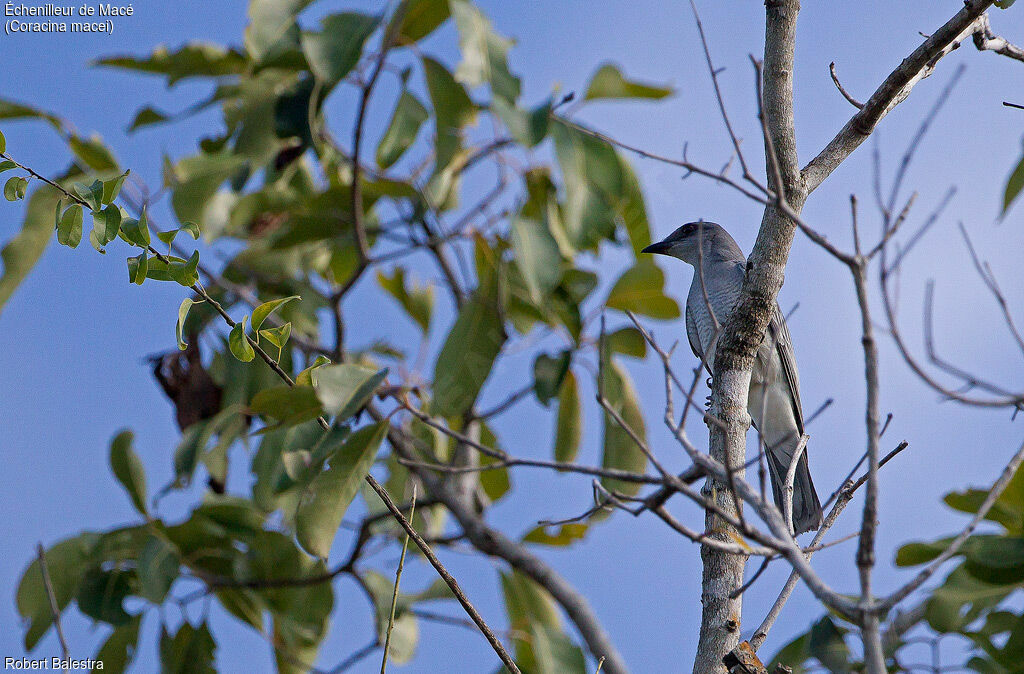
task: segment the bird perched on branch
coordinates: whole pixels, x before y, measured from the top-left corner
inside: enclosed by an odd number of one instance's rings
[[[708,222],[695,222],[682,225],[662,241],[646,247],[643,252],[667,255],[681,260],[693,266],[695,270],[687,298],[685,315],[687,336],[692,350],[711,374],[720,326],[725,323],[739,298],[745,274],[746,259],[736,242],[722,226]],[[748,413],[764,441],[774,498],[777,505],[784,513],[784,489],[787,472],[804,436],[804,422],[799,389],[799,377],[789,333],[784,317],[776,303],[764,341],[758,350],[752,371],[748,400]],[[797,534],[817,529],[822,521],[822,509],[811,478],[806,449],[801,454],[795,471],[792,514],[794,530]]]

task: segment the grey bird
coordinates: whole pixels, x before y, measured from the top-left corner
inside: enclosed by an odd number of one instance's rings
[[[680,227],[662,241],[646,247],[643,251],[677,258],[693,266],[695,270],[687,298],[685,316],[688,341],[694,354],[703,360],[710,374],[713,366],[718,333],[715,323],[724,324],[738,300],[745,274],[746,257],[730,234],[718,224],[707,222],[692,222]],[[748,411],[764,442],[774,498],[777,505],[784,512],[784,486],[787,472],[804,433],[804,421],[800,397],[799,380],[792,343],[784,317],[776,303],[765,339],[758,350],[752,372],[748,401]],[[812,481],[805,447],[800,457],[793,484],[793,525],[796,534],[817,529],[822,523],[822,509]]]

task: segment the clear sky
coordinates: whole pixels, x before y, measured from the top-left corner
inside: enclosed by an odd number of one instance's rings
[[[143,356],[173,347],[173,326],[181,289],[158,284],[130,287],[119,254],[101,258],[86,246],[74,251],[54,245],[0,314],[0,351],[4,525],[0,529],[0,655],[20,655],[22,635],[14,605],[16,583],[36,544],[132,521],[133,511],[106,468],[109,439],[123,426],[133,428],[152,486],[170,481],[174,429],[171,409],[148,373]],[[806,220],[841,245],[849,245],[848,195],[856,191],[863,201],[862,231],[872,237],[879,225],[872,198],[872,147],[880,148],[884,181],[889,180],[910,137],[960,63],[967,70],[921,147],[904,184],[920,193],[907,230],[916,228],[951,185],[958,193],[935,228],[908,260],[901,283],[901,317],[912,346],[921,349],[921,303],[925,281],[935,277],[939,348],[946,356],[1012,387],[1024,380],[1024,367],[958,236],[957,223],[963,222],[1000,279],[1012,308],[1024,314],[1019,252],[1024,248],[1024,205],[997,223],[1004,180],[1020,153],[1024,112],[1000,106],[1003,99],[1024,102],[1024,65],[966,45],[947,59],[809,201]],[[600,62],[615,61],[630,75],[676,86],[677,95],[660,103],[603,103],[582,110],[581,119],[630,144],[676,156],[688,141],[690,158],[719,168],[731,153],[716,107],[688,4],[661,0],[564,0],[524,2],[481,1],[498,30],[517,39],[510,63],[523,78],[525,102],[538,102],[554,88],[579,91]],[[161,154],[178,157],[193,151],[199,134],[218,128],[215,114],[130,135],[124,131],[142,103],[179,111],[208,89],[186,82],[168,92],[160,80],[88,67],[94,57],[198,40],[239,44],[245,23],[245,2],[135,2],[133,16],[118,20],[113,35],[0,35],[0,94],[58,112],[81,130],[99,132],[124,164],[154,186],[159,184]],[[882,337],[883,411],[895,414],[883,448],[908,439],[912,446],[883,472],[878,587],[885,591],[909,575],[891,566],[899,543],[943,536],[964,520],[939,503],[946,491],[989,484],[1024,437],[1024,426],[1004,412],[966,410],[941,401],[911,376],[888,340]],[[568,550],[539,550],[587,596],[635,672],[688,670],[700,614],[699,550],[654,520],[618,514]],[[801,304],[790,321],[808,413],[829,396],[837,402],[811,427],[810,462],[819,491],[828,494],[863,452],[863,364],[856,307],[847,271],[798,235],[779,302],[784,309]],[[854,111],[831,85],[827,65],[833,61],[850,94],[862,99],[928,34],[961,7],[959,0],[805,2],[799,23],[796,71],[796,124],[801,162],[811,159]],[[663,164],[632,158],[643,183],[655,237],[698,217],[721,222],[748,252],[761,216],[759,206]],[[699,3],[730,111],[747,152],[761,165],[749,54],[763,49],[763,5],[759,2]],[[517,494],[489,515],[495,523],[512,532],[526,531],[538,520],[578,515],[591,499],[587,480],[525,472],[516,473]],[[493,658],[481,636],[456,628],[421,624],[421,655],[404,672],[478,672],[491,669]],[[336,583],[338,613],[319,664],[329,667],[371,638],[366,602],[348,580]],[[9,146],[28,164],[52,175],[67,165],[67,151],[50,130],[36,123],[3,124]],[[444,559],[494,625],[504,621],[494,562],[451,552]],[[269,648],[258,636],[215,615],[221,670],[252,671],[265,667]],[[632,366],[656,451],[678,468],[686,464],[661,423],[661,368],[652,361]],[[790,602],[767,647],[771,652],[823,613],[802,588]],[[753,629],[780,588],[786,569],[777,562],[747,596],[745,631]],[[819,554],[814,563],[837,587],[854,590],[853,543]],[[507,450],[528,456],[548,452],[550,425],[505,429]],[[63,621],[76,657],[90,655],[106,635],[72,610]],[[1013,41],[1024,42],[1024,6],[993,12],[993,28]],[[489,391],[521,385],[528,374],[520,361],[498,369]],[[670,293],[683,300],[691,275],[685,265],[665,263]],[[424,47],[453,63],[455,38],[450,25]],[[136,672],[153,671],[155,621],[148,621]],[[21,217],[17,206],[0,208],[0,240],[16,234]],[[321,1],[312,15],[353,7],[372,11],[377,3]],[[683,338],[683,323],[652,324],[664,344]],[[383,319],[367,330],[398,330],[397,310],[373,307]],[[859,499],[834,530],[835,538],[856,530]],[[583,460],[597,461],[598,428],[587,428]],[[369,289],[360,289],[349,307],[352,316],[371,307]],[[411,587],[427,583],[431,574],[417,563],[407,577]],[[691,507],[673,501],[673,510],[694,524],[702,519]],[[393,103],[383,95],[371,111],[382,118]],[[57,654],[52,633],[36,651],[41,655]],[[692,356],[682,347],[676,355],[679,368],[693,367]],[[178,496],[165,506],[180,511],[189,501]],[[373,657],[354,671],[378,670]]]

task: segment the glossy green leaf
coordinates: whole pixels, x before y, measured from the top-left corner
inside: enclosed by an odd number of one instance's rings
[[[520,91],[520,80],[508,70],[507,55],[513,41],[496,34],[490,22],[478,8],[467,0],[450,0],[450,8],[458,29],[462,60],[456,72],[456,78],[470,86],[478,86],[488,82],[495,98],[502,98],[509,102],[513,102],[518,98]]]
[[[321,367],[330,363],[331,360],[321,354],[317,356],[313,363],[308,367],[301,371],[296,377],[296,384],[301,385],[314,386],[316,377],[315,372]]]
[[[825,616],[814,625],[809,634],[809,640],[807,646],[808,651],[811,656],[817,658],[819,662],[831,672],[838,674],[853,671],[850,651],[843,638],[843,634],[829,617]]]
[[[101,203],[105,205],[110,205],[118,196],[125,179],[129,174],[130,170],[125,172],[113,179],[102,182],[103,189],[102,190]]]
[[[198,273],[199,251],[195,250],[188,260],[183,262],[174,261],[170,261],[167,267],[170,277],[179,284],[185,287],[190,287],[196,284],[199,280]]]
[[[389,427],[387,422],[366,426],[354,432],[329,461],[329,467],[315,478],[304,492],[296,516],[296,535],[303,548],[317,557],[324,558],[328,556],[335,536],[347,508],[357,493],[364,477],[372,465],[379,446]]]
[[[51,579],[54,597],[59,611],[63,611],[74,597],[96,541],[96,536],[92,534],[83,534],[76,537],[63,540],[45,550],[47,569]],[[25,569],[18,586],[16,596],[18,613],[26,622],[24,644],[26,651],[32,650],[53,623],[52,611],[40,568],[39,562],[37,558]]]
[[[140,215],[139,219],[129,218],[122,221],[121,226],[121,234],[128,243],[144,248],[148,247],[151,241],[148,220],[144,209]]]
[[[560,284],[564,269],[562,257],[557,243],[545,224],[519,217],[512,220],[512,243],[516,261],[534,301],[540,304]]]
[[[186,319],[189,311],[196,302],[189,298],[184,298],[179,306],[176,327],[176,339],[178,348],[183,351],[188,347],[185,341],[183,332]]]
[[[490,293],[478,291],[471,300],[464,305],[448,335],[435,364],[432,410],[437,416],[456,417],[471,408],[490,373],[494,362],[501,350],[506,338],[506,334]]]
[[[435,30],[449,18],[450,12],[448,0],[403,0],[394,14],[388,28],[388,34],[392,36],[395,43],[399,45],[405,45],[414,43],[424,38]]]
[[[289,322],[274,328],[261,329],[258,334],[262,338],[267,340],[280,350],[286,345],[290,337],[293,325]]]
[[[78,246],[81,241],[83,233],[83,207],[78,204],[73,204],[65,210],[60,219],[57,230],[57,239],[60,244],[74,248]]]
[[[136,617],[127,624],[115,627],[95,656],[95,660],[103,663],[103,673],[108,674],[124,674],[132,662],[138,649],[138,639],[141,622],[141,617]]]
[[[288,297],[277,299],[262,303],[253,310],[252,315],[252,329],[254,332],[259,331],[267,317],[268,317],[277,309],[291,301],[301,299],[298,295],[293,295]]]
[[[180,80],[192,77],[216,77],[240,74],[247,65],[247,59],[235,49],[229,49],[210,43],[190,42],[173,51],[162,45],[157,47],[149,57],[125,55],[103,57],[94,62],[98,65],[167,76],[167,84],[172,85]]]
[[[576,541],[584,538],[588,527],[588,523],[580,522],[572,522],[553,527],[538,526],[522,538],[524,542],[563,547],[570,545]]]
[[[90,237],[94,244],[102,253],[102,248],[116,238],[119,232],[122,219],[121,209],[114,205],[108,205],[100,211],[93,213],[93,229]]]
[[[255,351],[253,347],[249,342],[245,333],[245,325],[248,317],[243,317],[242,320],[235,324],[229,334],[229,347],[231,352],[237,360],[244,362],[251,362],[255,357]]]
[[[147,491],[145,473],[142,463],[133,449],[134,434],[126,430],[118,434],[111,443],[109,459],[112,471],[114,475],[128,494],[137,511],[144,515],[148,512],[146,503],[147,497]]]
[[[566,374],[558,396],[558,408],[554,449],[554,457],[557,462],[571,462],[575,460],[579,449],[582,432],[582,410],[580,402],[577,381],[571,369]]]
[[[1019,195],[1024,187],[1024,157],[1023,155],[1008,179],[1005,188],[1002,209],[1002,213],[1004,216],[1010,206]]]
[[[139,596],[156,604],[160,604],[164,601],[171,586],[178,577],[180,562],[179,552],[175,546],[165,539],[157,535],[150,535],[140,553],[137,565],[137,573],[139,580]]]
[[[56,190],[47,186],[36,189],[28,200],[22,227],[19,233],[5,243],[0,253],[3,263],[3,270],[0,276],[0,310],[41,256],[51,239],[54,226],[53,216],[55,205],[59,203]]]
[[[376,150],[376,162],[383,169],[389,168],[402,157],[415,140],[423,123],[430,117],[427,110],[412,93],[404,90],[398,100],[389,125]]]
[[[16,201],[25,197],[28,181],[23,177],[15,176],[10,178],[5,182],[4,189],[4,197],[9,201]]]
[[[78,197],[87,203],[92,211],[98,210],[102,207],[103,183],[96,179],[92,184],[88,185],[77,182],[73,184],[73,190]]]
[[[387,369],[379,371],[359,365],[342,363],[333,365],[325,365],[317,370],[316,393],[328,413],[334,415],[339,420],[345,420],[355,414],[369,401],[373,394],[387,376]]]
[[[137,257],[127,257],[127,263],[130,282],[141,286],[147,277],[148,269],[148,258],[147,253],[144,249]]]
[[[132,592],[132,583],[130,572],[122,569],[104,570],[97,568],[91,568],[84,574],[76,594],[76,601],[80,611],[91,618],[114,625],[122,625],[128,623],[131,617],[124,609],[123,602]]]
[[[254,396],[249,406],[252,412],[268,418],[276,419],[287,425],[294,425],[317,418],[323,413],[323,408],[313,388],[307,385],[297,385],[293,387],[285,385],[280,385],[262,390]]]
[[[588,85],[584,100],[634,98],[661,99],[670,95],[674,92],[670,87],[653,85],[626,79],[618,67],[612,64],[604,64],[593,75]]]
[[[605,363],[604,370],[603,395],[611,407],[639,439],[645,440],[645,425],[637,394],[628,373],[615,362]],[[647,465],[647,457],[633,439],[630,433],[607,411],[603,413],[604,421],[604,432],[602,466],[643,474]],[[603,484],[609,489],[629,495],[634,495],[640,488],[640,484],[602,477]]]
[[[679,307],[676,301],[663,294],[664,274],[652,261],[641,260],[621,275],[611,290],[605,304],[609,308],[629,311],[659,319],[669,320],[680,317]]]
[[[377,26],[378,20],[374,17],[352,12],[344,12],[325,16],[321,22],[322,30],[318,33],[304,33],[301,38],[302,49],[313,73],[320,80],[332,86],[348,75],[359,60],[365,42]]]
[[[448,166],[462,147],[462,129],[472,121],[476,114],[476,108],[463,87],[442,64],[425,56],[423,62],[425,78],[434,110],[435,122],[435,166],[438,171]]]
[[[173,638],[165,632],[161,633],[159,648],[161,671],[170,674],[216,674],[215,663],[216,643],[206,623],[202,623],[197,629],[186,621],[182,624]]]
[[[527,147],[535,147],[547,136],[549,125],[549,120],[552,110],[552,104],[550,100],[532,110],[523,110],[501,98],[494,98],[491,106],[508,129],[512,137],[519,143]]]
[[[381,287],[397,300],[406,312],[426,334],[429,329],[434,300],[433,287],[420,285],[406,282],[406,269],[402,267],[395,267],[390,276],[381,271],[377,271],[377,280]]]
[[[5,160],[0,161],[0,173],[13,169],[17,168],[17,164],[11,160],[3,159]]]
[[[546,406],[557,395],[568,372],[571,361],[571,351],[565,350],[556,357],[543,354],[538,355],[534,362],[534,391],[539,401]]]

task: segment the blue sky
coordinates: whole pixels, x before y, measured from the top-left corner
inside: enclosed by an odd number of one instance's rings
[[[157,284],[129,286],[119,254],[101,258],[86,247],[74,251],[54,245],[0,314],[0,396],[4,421],[4,525],[0,531],[0,655],[21,655],[21,633],[13,600],[16,584],[38,541],[49,543],[84,529],[102,529],[132,521],[133,511],[106,468],[109,439],[122,427],[133,428],[152,486],[170,479],[173,413],[148,373],[143,356],[173,347],[173,325],[181,291]],[[920,354],[923,284],[935,277],[938,348],[947,356],[1008,386],[1024,381],[1024,367],[960,240],[956,223],[963,222],[1000,279],[1012,308],[1024,309],[1018,254],[1024,245],[1024,206],[997,222],[1005,177],[1020,155],[1024,112],[1000,106],[1024,92],[1023,65],[964,45],[880,125],[878,132],[811,197],[805,219],[841,245],[849,245],[848,195],[856,191],[863,203],[861,228],[869,238],[879,229],[872,206],[872,148],[879,148],[884,180],[890,179],[908,141],[960,62],[967,70],[921,146],[904,184],[920,193],[907,229],[916,228],[951,185],[958,194],[930,234],[908,259],[901,283],[901,317],[910,342]],[[598,64],[613,60],[632,76],[675,85],[675,97],[659,103],[604,103],[583,108],[579,118],[630,144],[677,157],[688,142],[690,158],[719,168],[730,154],[688,5],[655,0],[516,2],[480,2],[501,33],[517,38],[510,64],[523,77],[525,102],[539,102],[555,88],[580,91]],[[0,35],[0,95],[56,111],[85,132],[97,131],[132,171],[158,186],[162,152],[177,157],[193,151],[199,134],[218,128],[215,114],[129,136],[124,131],[142,103],[179,111],[208,88],[184,82],[168,92],[159,80],[88,67],[94,57],[200,40],[239,44],[245,23],[245,2],[136,3],[134,16],[118,20],[113,35]],[[895,414],[883,448],[907,438],[912,446],[883,473],[878,588],[891,589],[909,574],[892,569],[893,551],[904,541],[937,538],[963,521],[939,502],[946,491],[989,484],[1024,436],[1024,427],[1002,411],[966,410],[941,401],[910,375],[889,340],[882,338],[882,410]],[[540,552],[587,596],[635,672],[676,671],[693,656],[700,605],[698,549],[654,520],[616,515],[571,549]],[[801,303],[791,322],[807,412],[831,396],[837,402],[811,427],[810,458],[818,490],[829,493],[863,451],[863,365],[852,285],[845,270],[798,235],[779,302],[785,308]],[[798,150],[806,163],[847,120],[853,109],[832,87],[827,65],[834,60],[845,87],[861,100],[928,33],[956,12],[961,2],[804,3],[798,30],[795,101]],[[664,164],[631,158],[640,175],[655,237],[698,217],[721,222],[748,251],[761,216],[758,205]],[[762,51],[763,4],[702,2],[700,8],[731,116],[749,156],[761,162],[749,54]],[[490,513],[493,522],[511,532],[527,531],[539,520],[579,514],[591,499],[588,480],[520,471],[516,496]],[[467,630],[421,623],[421,654],[404,672],[480,672],[494,661],[483,639]],[[338,613],[319,664],[329,666],[371,639],[366,600],[344,579],[336,584]],[[489,621],[500,626],[504,619],[494,562],[450,552],[444,558]],[[64,144],[40,124],[4,124],[11,152],[42,172],[54,174],[67,164]],[[661,424],[661,367],[652,361],[630,366],[645,406],[653,445],[671,466],[687,464]],[[263,668],[270,650],[258,636],[215,616],[222,671],[251,671]],[[766,648],[772,651],[822,613],[806,590],[796,592]],[[348,313],[376,317],[366,334],[407,330],[395,307],[376,304],[372,287],[358,288]],[[524,456],[548,452],[552,423],[523,424],[503,425],[506,449]],[[821,553],[814,564],[839,588],[854,589],[853,543]],[[747,596],[747,631],[759,622],[786,573],[775,563]],[[63,621],[76,656],[91,654],[106,634],[72,611]],[[528,361],[511,359],[496,371],[487,389],[494,395],[526,381]],[[994,31],[1024,43],[1024,7],[992,14]],[[669,292],[682,300],[689,282],[689,267],[665,262]],[[454,63],[454,33],[450,26],[427,42],[426,50]],[[153,671],[155,621],[149,621],[136,671]],[[14,235],[21,221],[17,206],[0,209],[0,240]],[[664,344],[683,338],[683,324],[651,323]],[[313,16],[343,8],[374,9],[377,3],[322,1]],[[597,461],[598,427],[587,428],[583,460]],[[834,531],[836,538],[856,529],[858,499]],[[411,588],[431,581],[429,569],[415,563],[406,577]],[[338,100],[331,122],[345,129],[352,100]],[[382,94],[370,110],[377,121],[389,113],[394,100]],[[694,524],[702,517],[680,500],[672,510]],[[682,347],[675,356],[679,369],[693,367],[692,357]],[[43,656],[57,653],[52,634],[36,650]],[[397,555],[384,552],[375,563],[389,569]],[[165,506],[172,514],[189,503],[180,497]],[[375,656],[354,671],[379,670]]]

